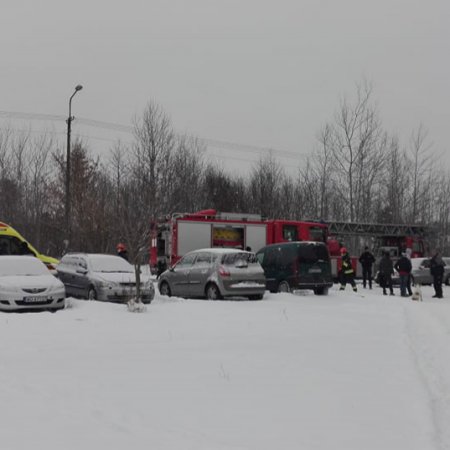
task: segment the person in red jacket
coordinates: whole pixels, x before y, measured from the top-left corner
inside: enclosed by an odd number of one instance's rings
[[[126,246],[122,243],[118,243],[116,247],[117,253],[117,255],[128,261],[128,254]]]

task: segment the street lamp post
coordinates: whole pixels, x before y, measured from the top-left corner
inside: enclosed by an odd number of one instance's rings
[[[71,240],[71,201],[70,188],[71,166],[71,123],[74,119],[71,113],[71,105],[72,99],[78,91],[82,90],[82,85],[77,85],[74,92],[71,96],[69,100],[69,115],[67,121],[67,148],[66,163],[66,167],[65,206],[65,211],[66,231],[67,241],[66,246],[69,247]]]

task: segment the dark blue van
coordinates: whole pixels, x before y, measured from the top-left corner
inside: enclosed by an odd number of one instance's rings
[[[333,284],[330,258],[327,246],[322,242],[304,241],[298,242],[291,242],[268,245],[257,252],[256,256],[264,270],[266,279],[266,287],[271,292],[290,292],[291,290],[306,289],[312,289],[316,295],[324,295],[328,294],[328,290]]]

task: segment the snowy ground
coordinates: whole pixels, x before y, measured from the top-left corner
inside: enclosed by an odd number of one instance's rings
[[[1,357],[0,362],[0,448],[4,450],[138,449],[173,450],[299,450],[370,450],[421,450],[450,449],[450,299],[431,300],[432,288],[424,288],[424,303],[414,302],[406,298],[382,296],[379,288],[354,294],[348,288],[344,293],[333,289],[329,296],[320,297],[308,292],[297,294],[267,294],[263,301],[217,301],[169,299],[157,296],[144,314],[127,313],[125,306],[69,299],[72,307],[57,313],[0,314]]]

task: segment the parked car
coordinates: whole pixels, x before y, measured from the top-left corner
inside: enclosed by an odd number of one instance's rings
[[[264,272],[253,253],[236,249],[212,248],[192,251],[183,256],[176,264],[161,274],[158,283],[159,290],[162,295],[186,297],[205,297],[211,300],[216,300],[225,297],[246,297],[253,300],[262,299],[265,291],[265,281]]]
[[[57,267],[58,276],[65,285],[67,296],[114,302],[127,302],[136,295],[136,289],[135,268],[128,262],[119,256],[106,254],[69,253],[64,255]],[[141,290],[143,303],[149,303],[153,300],[155,292],[152,280],[148,275],[140,274]]]
[[[257,252],[256,256],[264,270],[266,278],[266,288],[272,292],[288,292],[299,289],[312,289],[316,295],[327,295],[329,289],[333,284],[330,258],[327,246],[323,242],[307,241],[291,242],[268,245]]]
[[[8,311],[19,310],[45,310],[56,311],[65,307],[65,289],[63,283],[50,273],[45,264],[39,259],[33,256],[22,256],[2,255],[0,258],[0,310]]]
[[[443,259],[446,265],[444,268],[444,283],[448,286],[450,286],[450,257],[443,257]]]
[[[430,258],[411,258],[412,268],[411,274],[412,278],[412,284],[431,285],[433,282],[433,277],[430,272]],[[450,258],[443,258],[445,263],[443,280],[446,285],[450,285]],[[399,277],[397,273],[392,280],[399,284]]]

